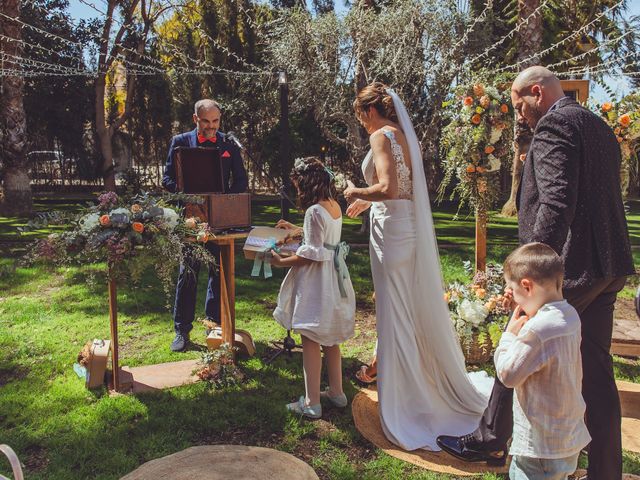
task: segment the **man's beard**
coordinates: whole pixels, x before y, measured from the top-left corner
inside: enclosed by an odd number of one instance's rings
[[[534,105],[530,107],[531,111],[531,115],[533,118],[532,124],[530,124],[530,129],[534,130],[537,124],[544,114],[541,110],[537,105]]]
[[[206,130],[202,130],[201,134],[206,138],[212,138],[215,136],[216,132],[216,130],[214,129],[204,129]]]

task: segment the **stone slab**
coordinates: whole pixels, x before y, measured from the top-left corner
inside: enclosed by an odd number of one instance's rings
[[[136,393],[165,389],[195,383],[200,379],[192,372],[197,368],[198,360],[185,360],[183,361],[171,362],[159,364],[136,367],[123,367],[122,371],[132,375],[133,378],[131,392]]]
[[[303,461],[285,452],[259,447],[236,445],[211,445],[190,447],[180,452],[147,462],[120,480],[250,480],[319,480],[313,469]]]

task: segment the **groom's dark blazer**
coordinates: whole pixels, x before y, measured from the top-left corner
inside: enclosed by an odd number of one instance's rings
[[[538,122],[525,162],[522,179],[517,197],[520,243],[525,244],[534,241],[546,243],[562,256],[565,263],[564,289],[588,286],[596,279],[621,277],[633,274],[634,270],[620,187],[620,148],[612,130],[600,117],[586,109],[570,98],[564,96]]]
[[[226,193],[242,193],[247,191],[248,185],[248,180],[246,171],[244,167],[239,147],[222,132],[218,131],[216,133],[215,142],[211,143],[207,142],[207,146],[219,148],[222,162],[223,183]],[[169,192],[176,192],[177,187],[174,155],[176,147],[198,147],[198,141],[197,128],[193,130],[177,135],[173,137],[169,149],[162,184]]]

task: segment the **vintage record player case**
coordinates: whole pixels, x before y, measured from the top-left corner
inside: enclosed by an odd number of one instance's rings
[[[251,226],[251,198],[249,193],[226,193],[225,190],[222,161],[218,148],[200,147],[177,147],[175,154],[177,191],[187,194],[195,194],[203,197],[203,204],[190,203],[185,205],[185,215],[189,217],[194,216],[208,222],[213,230],[223,230],[231,228],[242,228]]]

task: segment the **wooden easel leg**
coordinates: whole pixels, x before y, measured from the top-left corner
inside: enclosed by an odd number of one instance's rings
[[[235,291],[234,268],[234,245],[231,241],[230,243],[220,245],[220,260],[221,258],[220,273],[221,317],[222,337],[223,343],[227,343],[232,346],[234,345],[235,335]]]
[[[109,292],[109,311],[110,321],[111,339],[112,361],[112,369],[113,387],[114,391],[118,392],[120,391],[119,370],[118,345],[117,316],[117,292],[115,280],[110,278],[108,282]]]
[[[485,271],[486,269],[487,236],[487,214],[486,210],[477,207],[475,218],[476,216],[475,261],[476,271]]]

